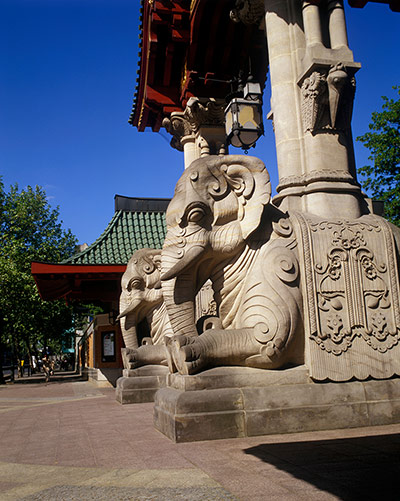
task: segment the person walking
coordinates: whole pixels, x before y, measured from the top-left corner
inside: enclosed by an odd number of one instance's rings
[[[43,369],[45,376],[45,381],[48,382],[49,382],[51,373],[51,365],[49,359],[47,355],[44,355],[43,359],[42,357],[42,363]]]

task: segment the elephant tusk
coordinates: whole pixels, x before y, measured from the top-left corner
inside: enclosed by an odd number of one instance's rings
[[[159,279],[159,281],[158,279],[156,283],[155,283],[153,288],[157,290],[160,289],[161,289],[161,279]]]
[[[133,301],[128,307],[119,314],[116,320],[118,320],[117,321],[126,316],[130,313],[134,311],[141,303],[140,299],[136,301]]]
[[[186,268],[190,266],[197,258],[203,254],[205,250],[206,250],[204,246],[194,245],[193,247],[189,248],[182,258],[176,263],[173,267],[162,274],[161,279],[163,281],[169,280],[179,275],[186,270]]]

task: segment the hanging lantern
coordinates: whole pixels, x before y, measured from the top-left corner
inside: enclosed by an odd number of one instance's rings
[[[262,117],[262,98],[260,84],[250,81],[243,87],[243,98],[236,97],[231,100],[225,110],[225,127],[227,139],[233,146],[247,150],[254,146],[259,137],[264,133]]]

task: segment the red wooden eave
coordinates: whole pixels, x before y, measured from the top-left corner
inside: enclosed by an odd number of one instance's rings
[[[120,285],[121,277],[126,268],[126,265],[89,265],[63,264],[31,262],[31,271],[37,286],[40,295],[43,300],[52,300],[56,299],[96,301],[108,302],[117,300],[120,293]]]
[[[255,25],[247,26],[241,23],[234,23],[229,16],[229,12],[235,4],[233,0],[142,0],[142,37],[137,85],[133,112],[129,122],[140,131],[144,131],[146,127],[150,127],[156,132],[160,129],[163,118],[169,116],[170,112],[183,110],[191,96],[204,97],[225,98],[230,91],[230,85],[222,83],[238,76],[240,70],[247,71],[247,65],[250,58],[253,77],[263,85],[265,81],[268,66],[265,33]],[[393,11],[400,11],[400,0],[372,0],[376,2],[388,4]],[[350,7],[364,7],[369,0],[348,0]],[[312,0],[313,3],[319,4],[322,0]]]
[[[156,0],[152,2],[142,1],[142,29],[139,73],[133,112],[129,122],[143,132],[147,126],[158,132],[164,117],[175,111],[180,111],[185,108],[187,100],[192,96],[203,97],[225,98],[231,89],[227,81],[238,76],[239,70],[246,70],[251,55],[253,76],[263,85],[266,74],[266,45],[264,33],[255,26],[247,26],[232,22],[228,14],[234,3],[228,0]],[[208,75],[212,77],[208,81],[204,80]]]
[[[85,274],[92,273],[97,274],[122,273],[126,270],[126,265],[100,265],[68,264],[61,264],[38,262],[31,262],[31,272],[33,275],[38,274]]]

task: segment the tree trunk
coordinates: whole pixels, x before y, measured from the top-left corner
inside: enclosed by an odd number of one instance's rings
[[[3,370],[3,363],[4,355],[3,344],[0,339],[0,384],[5,384],[5,380]],[[0,332],[0,337],[1,335],[1,330]]]

